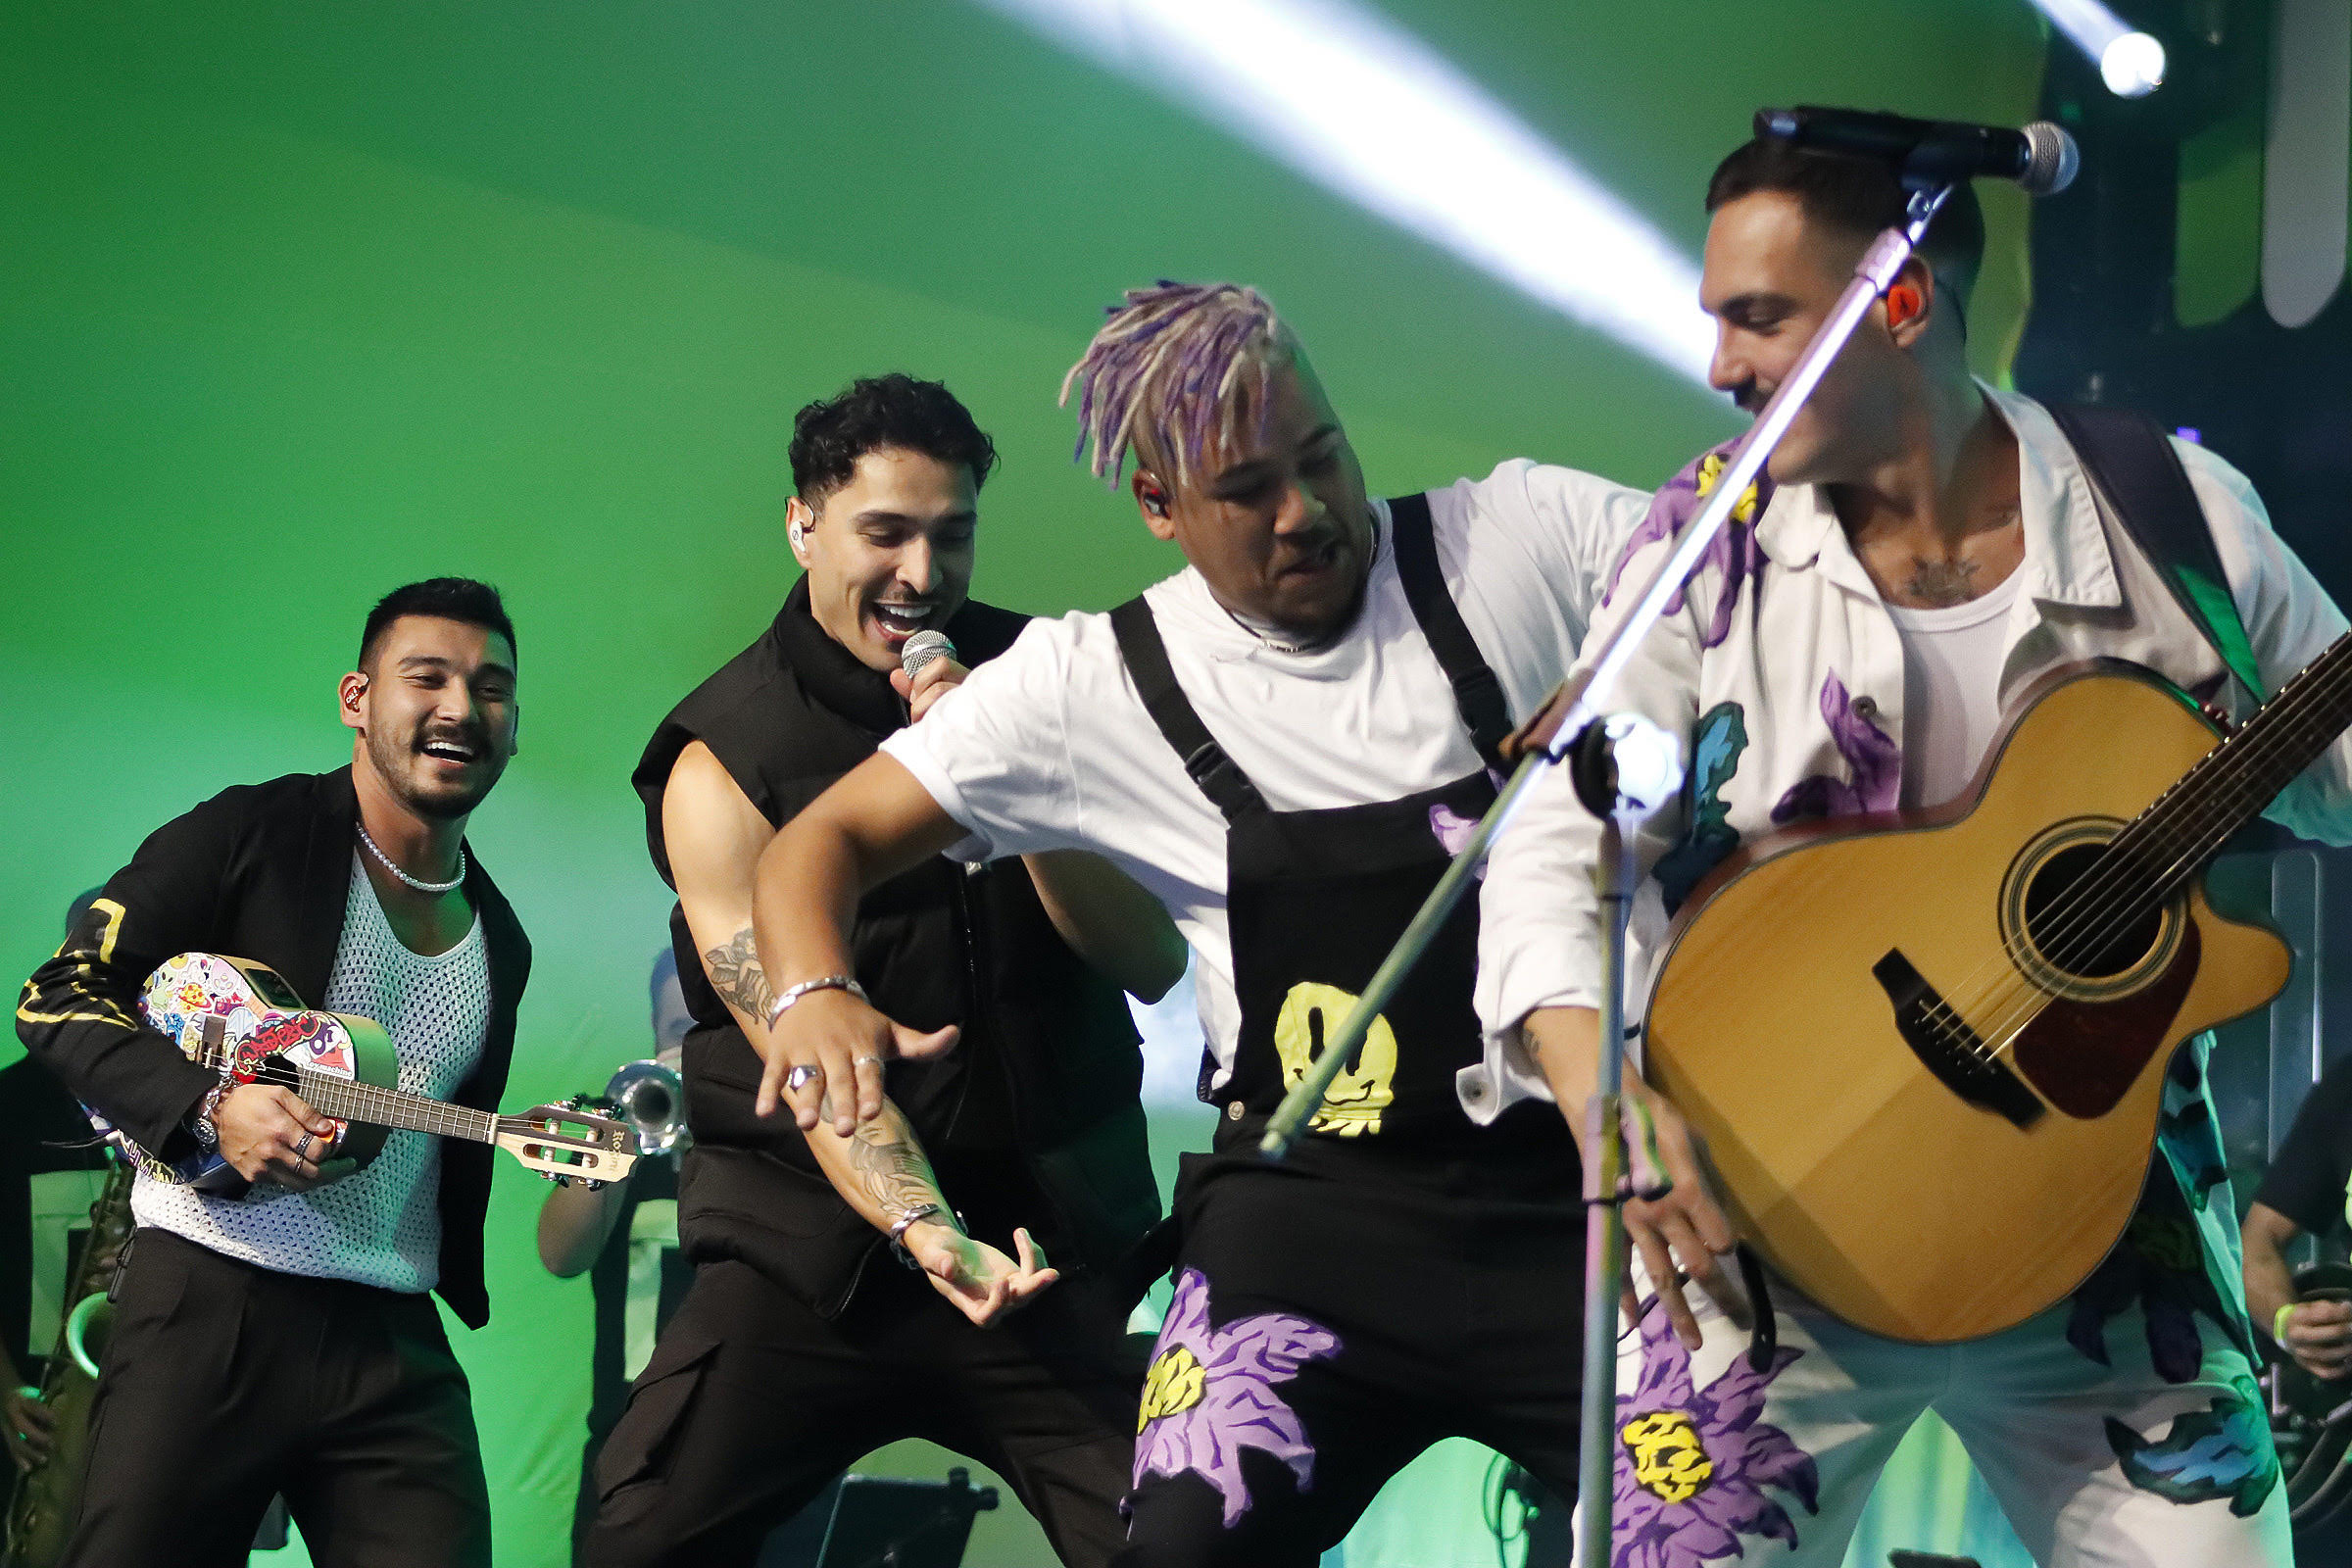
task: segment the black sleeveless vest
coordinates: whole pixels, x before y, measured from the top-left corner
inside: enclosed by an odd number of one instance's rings
[[[923,1139],[947,1195],[980,1235],[1009,1250],[1012,1226],[1028,1225],[1057,1266],[1102,1269],[1124,1253],[1160,1213],[1139,1099],[1142,1066],[1138,1038],[1120,990],[1086,965],[1059,938],[1017,858],[974,869],[938,858],[871,891],[860,904],[852,941],[857,975],[881,1012],[922,1031],[961,1024],[959,1047],[937,1062],[891,1064],[886,1088]],[[680,1169],[680,1246],[693,1261],[746,1260],[827,1317],[838,1312],[884,1240],[834,1193],[788,1115],[761,1121],[752,1111],[761,1064],[710,984],[682,912],[673,910],[672,933],[685,1001],[696,1021],[683,1046],[688,1114],[696,1142]],[[810,615],[804,580],[762,636],[705,682],[660,724],[632,778],[646,808],[650,853],[665,881],[672,881],[662,830],[662,800],[672,764],[688,743],[701,739],[768,820],[781,826],[905,722],[905,709],[887,681],[827,636]],[[975,665],[1010,647],[1026,617],[968,601],[946,629],[962,661]]]

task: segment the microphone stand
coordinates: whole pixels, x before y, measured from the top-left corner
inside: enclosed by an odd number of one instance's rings
[[[1624,930],[1634,880],[1624,830],[1645,813],[1617,795],[1612,736],[1600,707],[1641,642],[1690,576],[1870,308],[1894,280],[1954,186],[1949,180],[1924,181],[1905,175],[1911,194],[1904,224],[1885,229],[1870,246],[1838,301],[1735,453],[1718,483],[1646,582],[1633,608],[1576,676],[1570,677],[1520,734],[1523,758],[1504,789],[1379,968],[1314,1065],[1279,1106],[1260,1140],[1261,1156],[1280,1161],[1323,1100],[1331,1084],[1470,888],[1487,854],[1544,773],[1564,760],[1579,760],[1580,798],[1603,819],[1601,864],[1603,958],[1599,1089],[1587,1110],[1592,1133],[1585,1159],[1589,1212],[1583,1420],[1581,1436],[1580,1561],[1609,1562],[1614,1447],[1615,1315],[1622,1271],[1624,1139],[1618,1097],[1624,1061]]]

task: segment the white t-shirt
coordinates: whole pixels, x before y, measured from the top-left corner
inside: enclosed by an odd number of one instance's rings
[[[915,723],[882,744],[970,836],[950,853],[969,861],[1070,847],[1102,854],[1162,901],[1195,952],[1201,1028],[1223,1073],[1230,1069],[1239,1024],[1226,917],[1226,824],[1141,706],[1105,613],[1034,620],[1006,653],[981,666]],[[1305,654],[1281,653],[1234,621],[1190,567],[1147,591],[1175,676],[1205,726],[1277,812],[1392,801],[1473,773],[1480,765],[1443,670],[1414,619],[1396,570],[1386,503],[1374,503],[1378,547],[1362,613],[1338,641]],[[1476,644],[1495,672],[1515,720],[1533,711],[1564,675],[1625,541],[1646,509],[1647,495],[1582,472],[1513,459],[1487,476],[1430,492],[1437,554],[1446,585]]]
[[[1901,805],[1905,808],[1939,806],[1959,796],[1969,785],[1999,723],[2001,675],[2008,648],[2007,619],[2025,572],[2014,568],[2002,583],[1977,599],[1941,610],[1887,606],[1902,642],[1905,683]]]
[[[368,1168],[324,1187],[299,1194],[266,1181],[241,1200],[214,1197],[139,1174],[131,1207],[138,1223],[166,1229],[223,1254],[283,1273],[347,1280],[407,1294],[431,1290],[438,1282],[440,1139],[422,1133],[394,1130]],[[460,944],[439,956],[419,956],[402,945],[386,917],[355,849],[344,924],[321,1010],[367,1017],[384,1025],[398,1055],[400,1091],[445,1100],[466,1081],[480,1058],[491,1009],[487,956],[479,915]]]

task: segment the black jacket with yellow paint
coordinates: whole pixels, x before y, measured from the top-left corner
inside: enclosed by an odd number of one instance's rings
[[[137,1000],[152,969],[181,952],[208,952],[259,961],[276,970],[313,1005],[324,996],[339,943],[349,895],[358,808],[348,766],[325,775],[291,774],[261,784],[230,788],[155,831],[112,878],[56,954],[25,981],[17,1015],[19,1034],[32,1057],[135,1142],[168,1161],[195,1152],[187,1118],[219,1078],[182,1055],[175,1042],[142,1023]],[[465,894],[482,920],[492,1004],[480,1061],[451,1099],[473,1109],[494,1110],[506,1085],[519,1002],[530,969],[530,946],[514,912],[468,847]],[[490,1146],[451,1140],[443,1150],[438,1197],[442,1235],[437,1292],[462,1321],[478,1328],[488,1317],[481,1241],[494,1158]]]

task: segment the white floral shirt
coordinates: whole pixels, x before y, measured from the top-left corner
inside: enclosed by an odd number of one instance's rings
[[[1628,1014],[1638,1019],[1666,919],[1696,882],[1738,845],[1799,818],[1893,808],[1901,791],[1905,687],[1902,637],[1820,489],[1808,484],[1752,495],[1709,552],[1688,592],[1650,633],[1604,709],[1640,711],[1686,741],[1687,781],[1680,801],[1652,820],[1634,847],[1644,878],[1633,911]],[[2109,514],[2051,416],[2032,399],[1983,388],[2018,437],[2025,550],[2020,592],[2008,615],[2000,690],[2004,701],[2049,667],[2100,655],[2132,661],[2243,716],[2253,704],[2151,564]],[[1592,866],[1598,827],[1557,768],[1540,783],[1494,854],[1483,883],[1478,1006],[1489,1036],[1485,1063],[1460,1075],[1464,1109],[1483,1123],[1519,1099],[1550,1095],[1520,1044],[1519,1024],[1539,1006],[1598,1004],[1599,956]],[[2201,446],[2175,441],[2205,514],[2267,691],[2274,691],[2345,630],[2346,618],[2274,531],[2246,478]],[[1661,490],[1628,546],[1586,643],[1588,656],[1614,626],[1723,461],[1712,452]],[[2352,743],[2341,740],[2270,807],[2267,814],[2306,838],[2352,843]]]

